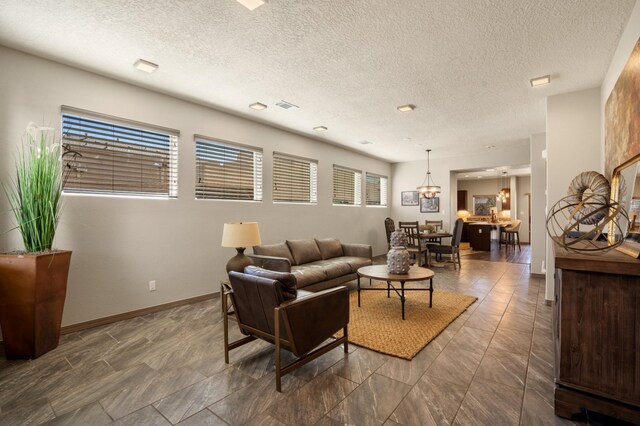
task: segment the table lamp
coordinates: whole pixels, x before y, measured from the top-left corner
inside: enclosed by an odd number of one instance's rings
[[[261,241],[257,222],[241,222],[237,223],[224,223],[221,247],[232,247],[237,250],[237,254],[228,261],[226,267],[227,272],[234,271],[243,272],[245,267],[252,264],[251,259],[244,255],[245,248],[249,246],[260,245]]]

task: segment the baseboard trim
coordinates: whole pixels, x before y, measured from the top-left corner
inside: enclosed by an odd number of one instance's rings
[[[545,274],[537,273],[530,273],[530,276],[534,278],[546,278],[546,276]]]
[[[106,317],[96,319],[84,322],[61,327],[61,334],[68,334],[100,326],[157,312],[176,307],[200,302],[220,297],[219,291],[203,295],[176,301],[154,306],[118,314]]]

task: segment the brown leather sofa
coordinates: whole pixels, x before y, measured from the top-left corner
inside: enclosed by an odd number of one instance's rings
[[[276,272],[250,266],[245,269],[245,273],[229,272],[230,283],[225,288],[222,298],[222,305],[224,316],[224,338],[225,362],[229,364],[229,351],[259,338],[275,344],[276,389],[281,392],[281,377],[286,374],[340,345],[344,345],[344,352],[348,353],[349,292],[347,288],[342,286],[313,293],[296,289],[296,280],[291,273]],[[245,337],[229,343],[228,322],[229,316],[235,316],[241,332]],[[281,362],[281,348],[291,352],[298,358],[283,367]],[[342,329],[343,337],[334,339],[333,335]],[[227,305],[227,297],[231,298],[233,311]]]
[[[334,238],[321,239],[289,240],[278,244],[253,246],[253,254],[248,255],[256,266],[275,271],[290,272],[296,277],[298,289],[304,289],[310,291],[317,291],[336,286],[357,279],[357,271],[359,267],[372,265],[372,246],[363,244],[345,244]]]

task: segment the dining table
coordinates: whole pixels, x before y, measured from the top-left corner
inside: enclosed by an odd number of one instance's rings
[[[429,242],[434,242],[441,243],[442,238],[448,238],[452,237],[452,234],[448,232],[428,232],[422,231],[421,233],[420,231],[420,236],[421,240],[425,240]]]

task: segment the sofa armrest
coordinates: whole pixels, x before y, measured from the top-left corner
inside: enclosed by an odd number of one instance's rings
[[[350,256],[366,258],[371,259],[373,258],[372,253],[372,246],[365,244],[348,244],[342,243],[343,252],[345,256]]]
[[[317,292],[294,300],[284,302],[277,308],[282,315],[292,346],[294,354],[298,356],[304,355],[322,343],[336,332],[346,327],[349,321],[349,290],[345,285]]]
[[[246,255],[252,260],[254,265],[266,269],[274,271],[283,272],[291,272],[291,263],[288,258],[261,255],[251,254]]]

